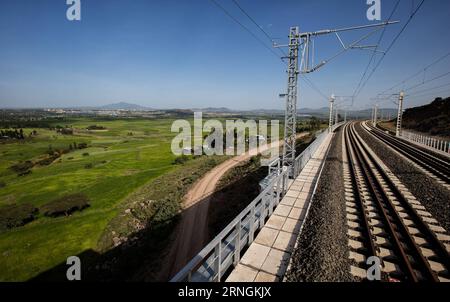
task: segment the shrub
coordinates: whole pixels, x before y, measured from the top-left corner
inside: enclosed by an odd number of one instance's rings
[[[19,174],[22,173],[26,172],[32,168],[34,166],[32,162],[30,161],[26,161],[24,162],[20,162],[10,167],[10,169]]]
[[[6,183],[1,181],[0,182],[0,188],[2,188],[6,187]]]
[[[37,164],[41,166],[45,166],[49,165],[54,162],[54,161],[60,157],[60,154],[56,152],[52,155],[48,156],[45,158],[38,161]]]
[[[89,156],[89,153],[86,152],[86,153],[81,154],[84,156]]]
[[[105,130],[106,128],[104,126],[96,125],[91,125],[86,128],[89,130]]]
[[[32,171],[30,170],[26,170],[28,171],[21,172],[17,174],[19,177],[28,175],[32,173]]]
[[[189,157],[185,155],[180,155],[182,156],[178,156],[176,159],[175,157],[174,164],[183,164],[189,160]]]
[[[89,169],[93,168],[93,164],[91,163],[89,163],[84,166],[86,167],[84,168]]]
[[[58,132],[64,135],[73,135],[74,132],[72,128],[63,128],[58,131]]]
[[[71,214],[76,211],[81,211],[90,206],[88,198],[83,194],[71,194],[73,195],[68,195],[54,200],[42,206],[41,210],[44,215],[50,217],[67,216]]]
[[[7,206],[0,208],[0,230],[6,229],[10,229],[16,227],[22,226],[32,221],[36,218],[36,214],[38,213],[38,209],[30,204],[22,204],[20,205],[13,205]]]
[[[78,149],[86,149],[88,147],[87,143],[79,143],[77,146]]]

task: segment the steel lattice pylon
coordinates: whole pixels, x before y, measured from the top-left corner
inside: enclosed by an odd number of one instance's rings
[[[404,92],[402,91],[399,96],[398,111],[397,121],[396,130],[396,137],[401,136],[402,118],[403,110],[403,106]]]
[[[299,33],[299,26],[291,27],[289,34],[289,44],[282,46],[274,43],[274,47],[289,47],[289,55],[284,59],[288,59],[287,71],[288,79],[287,93],[282,95],[286,97],[285,126],[282,165],[290,169],[290,176],[292,176],[295,160],[296,128],[297,102],[297,86],[299,73],[305,74],[314,72],[332,60],[348,50],[357,48],[362,49],[374,47],[370,46],[359,45],[359,43],[366,39],[376,32],[378,29],[371,32],[356,40],[348,45],[344,44],[338,33],[347,31],[358,30],[376,27],[383,27],[392,24],[398,23],[398,21],[388,21],[380,23],[358,26],[336,29],[330,29],[311,32]],[[330,34],[335,34],[344,49],[333,56],[326,60],[323,60],[314,66],[314,42],[312,38],[318,36],[327,35]],[[302,45],[302,49],[301,72],[299,69],[299,49]],[[337,122],[337,115],[334,121]],[[300,45],[300,39],[302,42]]]
[[[295,156],[296,132],[297,101],[297,91],[298,73],[299,75],[298,66],[299,38],[299,27],[291,27],[289,37],[289,46],[288,67],[287,71],[288,75],[288,81],[286,99],[285,124],[284,131],[283,160],[283,165],[292,168],[294,166]]]

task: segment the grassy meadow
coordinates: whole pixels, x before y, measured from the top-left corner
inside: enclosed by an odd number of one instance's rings
[[[19,281],[28,280],[65,262],[68,256],[77,255],[89,250],[103,252],[113,245],[115,236],[124,238],[135,229],[136,225],[130,225],[130,220],[144,223],[151,218],[157,231],[162,230],[157,221],[174,221],[179,203],[189,187],[207,171],[227,158],[226,156],[200,157],[182,164],[174,164],[175,158],[170,149],[172,138],[177,134],[169,132],[174,119],[152,119],[132,118],[124,119],[78,118],[62,122],[53,122],[51,126],[68,125],[74,130],[73,134],[66,134],[47,128],[24,128],[25,140],[8,140],[0,145],[0,210],[13,206],[30,205],[40,209],[36,219],[23,226],[0,230],[0,281]],[[43,206],[71,195],[81,195],[89,199],[89,208],[63,216],[49,217],[42,212]],[[42,165],[36,164],[22,176],[13,167],[30,161],[36,163],[48,157],[51,150],[65,150],[61,156]],[[298,121],[298,131],[310,131],[321,126],[320,122]],[[143,253],[146,258],[159,254],[164,245],[160,247],[149,238],[151,247]],[[148,200],[155,201],[149,209],[141,209],[139,205]],[[172,227],[170,223],[162,234],[168,238]],[[280,124],[280,138],[283,132],[284,125]],[[38,135],[28,136],[35,129]],[[81,149],[72,146],[88,146]]]
[[[70,255],[76,255],[88,249],[95,249],[99,238],[110,220],[117,215],[118,205],[131,193],[151,180],[176,167],[172,164],[175,156],[170,151],[171,138],[176,134],[170,132],[171,120],[167,119],[150,120],[136,119],[107,121],[83,119],[69,121],[75,131],[73,135],[65,135],[46,129],[23,129],[25,134],[37,130],[37,136],[22,141],[0,144],[0,181],[3,185],[0,189],[0,207],[16,204],[28,203],[38,207],[60,197],[70,194],[82,193],[90,199],[90,207],[81,212],[76,212],[69,216],[52,218],[39,214],[38,218],[24,226],[0,232],[0,281],[26,280],[64,261]],[[34,166],[29,175],[19,176],[9,168],[16,163],[39,158],[51,149],[66,149],[73,143],[88,143],[88,148],[80,150],[77,149],[63,155],[48,166]],[[90,131],[85,128],[91,125],[101,125],[107,129]]]

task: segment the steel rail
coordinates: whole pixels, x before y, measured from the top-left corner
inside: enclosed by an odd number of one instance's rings
[[[354,194],[355,202],[362,217],[363,231],[365,234],[364,238],[366,247],[369,251],[368,256],[377,256],[379,249],[373,240],[375,237],[372,233],[372,228],[369,223],[367,216],[367,211],[365,206],[363,202],[364,198],[361,190],[357,190],[356,194]],[[349,165],[350,174],[352,183],[354,188],[357,188],[359,185],[356,176],[356,164],[352,157],[350,145],[350,140],[349,135],[347,131],[348,127],[348,123],[344,128],[343,135],[345,135],[346,148],[346,152]]]
[[[440,280],[432,269],[408,230],[386,191],[386,186],[382,185],[374,172],[378,173],[399,202],[404,206],[407,202],[403,196],[397,189],[395,185],[378,163],[377,163],[361,141],[361,138],[357,136],[353,123],[350,127],[350,137],[351,145],[355,152],[355,157],[364,172],[363,175],[370,193],[382,217],[396,253],[399,257],[400,263],[407,280],[418,282],[422,277],[436,282]],[[416,224],[423,224],[423,221],[414,216]],[[420,267],[419,273],[415,268]],[[409,259],[411,255],[414,259]]]
[[[395,138],[382,132],[382,131],[371,126],[369,126],[372,131],[370,131],[371,134],[409,159],[418,164],[425,169],[439,178],[443,181],[449,184],[450,182],[450,164],[429,154]]]

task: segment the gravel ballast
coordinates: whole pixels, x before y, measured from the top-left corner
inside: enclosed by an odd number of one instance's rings
[[[342,126],[337,132],[331,143],[331,145],[317,189],[316,193],[312,201],[311,207],[302,232],[299,237],[297,246],[293,253],[291,260],[291,267],[286,276],[286,281],[297,282],[301,281],[318,282],[355,281],[350,274],[350,264],[349,256],[345,204],[343,185],[342,144]]]
[[[424,173],[409,161],[400,156],[389,147],[362,128],[362,125],[357,125],[356,129],[360,135],[368,145],[384,163],[400,180],[408,189],[446,230],[450,230],[450,192],[432,178]]]

